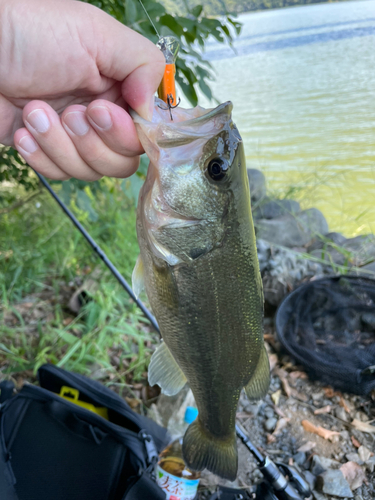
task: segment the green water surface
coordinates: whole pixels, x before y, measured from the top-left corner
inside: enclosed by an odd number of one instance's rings
[[[234,105],[234,119],[244,140],[248,167],[259,168],[266,174],[269,189],[282,196],[289,195],[299,200],[304,208],[315,206],[323,211],[332,231],[342,231],[346,236],[375,231],[375,1],[356,1],[352,2],[319,4],[285,9],[244,14],[239,19],[244,25],[242,34],[235,44],[237,55],[215,43],[209,45],[207,54],[217,73],[217,80],[213,86],[214,95],[221,101],[232,100]]]

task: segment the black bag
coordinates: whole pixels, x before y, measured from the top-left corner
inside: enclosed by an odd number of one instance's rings
[[[52,365],[43,365],[38,372],[40,387],[26,384],[18,394],[8,399],[0,405],[0,500],[165,500],[165,495],[152,478],[153,467],[158,458],[158,454],[167,444],[167,431],[151,420],[135,413],[122,398],[100,384],[81,375],[71,373]],[[79,391],[79,400],[96,406],[108,409],[108,420],[59,396],[60,390],[64,385]],[[3,386],[3,399],[6,391]]]

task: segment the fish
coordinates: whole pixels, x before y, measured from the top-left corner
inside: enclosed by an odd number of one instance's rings
[[[148,121],[132,112],[139,139],[150,161],[145,182],[140,191],[137,212],[137,234],[140,251],[133,273],[133,289],[137,296],[144,290],[160,328],[162,342],[152,356],[149,367],[149,385],[159,384],[164,394],[175,395],[188,383],[193,393],[198,409],[198,417],[188,428],[183,439],[183,456],[186,464],[193,472],[206,469],[219,476],[233,481],[237,476],[238,462],[235,428],[236,411],[242,388],[253,402],[267,394],[270,379],[268,358],[264,344],[262,326],[264,300],[250,202],[250,195],[243,143],[238,130],[232,120],[232,102],[225,102],[212,109],[179,107],[173,110],[173,122],[165,110],[165,102],[156,99],[152,119]]]

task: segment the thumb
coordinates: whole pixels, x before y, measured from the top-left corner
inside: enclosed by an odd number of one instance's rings
[[[125,102],[141,116],[146,119],[151,119],[154,102],[154,95],[163,77],[165,66],[165,59],[163,54],[151,41],[122,24],[99,9],[88,4],[84,4],[92,9],[91,21],[93,40],[95,47],[95,53],[91,48],[90,53],[95,54],[96,63],[101,75],[118,81],[122,83],[122,92]]]

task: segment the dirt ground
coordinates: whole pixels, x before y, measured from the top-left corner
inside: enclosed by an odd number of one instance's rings
[[[241,396],[237,417],[254,445],[275,462],[282,462],[294,466],[303,472],[314,491],[313,498],[317,500],[344,498],[353,498],[357,500],[373,500],[375,496],[375,426],[372,431],[370,425],[375,421],[375,394],[364,397],[338,392],[315,381],[309,380],[302,367],[295,366],[288,357],[276,354],[273,349],[269,348],[270,363],[273,368],[270,388],[267,397],[257,404],[250,404],[244,394]],[[212,474],[204,473],[201,486],[214,492],[216,484],[245,488],[254,492],[254,486],[262,477],[255,460],[238,438],[239,464],[238,477],[235,483],[221,482]],[[345,464],[349,464],[342,469],[352,490],[352,496],[346,497],[324,494],[321,490],[317,476],[323,472],[316,464],[323,461],[322,457],[333,460],[322,464],[331,469],[339,469]],[[270,327],[267,332],[269,339],[276,336]],[[201,499],[207,498],[206,491],[202,490]],[[356,475],[357,480],[352,480],[351,474]],[[372,432],[364,432],[365,428]]]
[[[290,358],[280,352],[272,321],[266,320],[265,334],[272,372],[270,389],[266,397],[257,404],[250,404],[244,394],[241,398],[237,417],[253,443],[264,455],[268,455],[272,460],[294,465],[305,473],[314,493],[315,500],[327,500],[341,498],[352,498],[356,500],[373,500],[375,496],[375,392],[364,397],[338,392],[315,381],[309,380],[302,367],[295,365]],[[225,484],[253,491],[261,476],[254,459],[242,443],[238,440],[239,460],[238,479],[233,483],[227,483],[204,471],[201,479],[199,499],[205,500],[218,484]],[[181,403],[171,397],[167,404],[164,396],[158,396],[159,392],[149,388],[146,380],[132,384],[130,379],[131,390],[122,394],[134,410],[145,413],[156,404],[164,425],[168,425],[169,416],[178,412]],[[17,308],[24,318],[31,340],[37,333],[37,325],[41,318],[46,318],[52,314],[53,305],[46,295],[40,294],[34,301],[32,311],[37,318],[28,318],[29,305],[22,304]],[[330,495],[320,476],[327,470],[342,470],[343,479],[350,488],[350,495],[344,496]],[[32,370],[13,375],[19,389],[25,381],[34,383],[36,379]],[[99,380],[111,386],[111,380],[102,369]],[[7,358],[2,356],[0,364],[0,380],[2,370],[7,367]],[[11,315],[8,322],[10,327],[13,320]],[[113,384],[112,389],[118,391],[118,387]],[[66,299],[71,294],[66,289]]]
[[[375,496],[375,426],[370,425],[375,421],[375,394],[364,397],[337,392],[317,381],[311,381],[301,367],[295,365],[288,356],[275,351],[271,346],[279,347],[273,326],[269,321],[265,334],[272,372],[270,389],[266,397],[257,404],[251,404],[243,393],[241,397],[237,415],[237,419],[247,433],[251,441],[262,453],[273,461],[292,465],[304,474],[310,485],[315,500],[332,500],[340,498],[352,498],[356,500],[373,500]],[[253,493],[262,476],[253,457],[238,438],[239,465],[237,480],[232,483],[221,480],[207,471],[203,472],[200,485],[199,500],[206,500],[219,484],[236,488],[245,488],[248,492]],[[347,496],[330,495],[323,492],[329,488],[320,484],[320,475],[326,470],[337,470],[343,466],[343,483],[349,490]],[[178,412],[182,415],[185,395],[172,398],[160,396],[156,406],[158,415],[164,425],[170,427],[170,416]],[[188,405],[193,402],[190,398]]]

